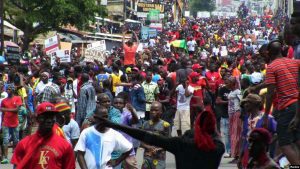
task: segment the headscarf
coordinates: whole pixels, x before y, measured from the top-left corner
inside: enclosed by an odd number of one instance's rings
[[[203,111],[203,112],[199,114],[195,122],[194,129],[194,138],[196,146],[201,150],[208,152],[216,149],[216,146],[211,135],[215,133],[216,129],[216,121],[215,117],[213,113],[209,111]]]
[[[48,72],[47,72],[43,72],[42,74],[46,75],[49,79],[50,75]]]

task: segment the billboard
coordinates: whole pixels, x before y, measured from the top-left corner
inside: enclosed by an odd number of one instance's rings
[[[146,12],[146,13],[150,11],[151,10],[158,10],[161,12],[159,13],[163,13],[165,12],[164,7],[164,5],[163,4],[155,3],[151,3],[139,2],[137,5],[137,12]]]

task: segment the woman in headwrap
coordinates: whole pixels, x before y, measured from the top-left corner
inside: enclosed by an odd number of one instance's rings
[[[150,145],[160,147],[174,154],[176,162],[176,169],[217,169],[219,166],[223,154],[225,150],[224,145],[221,140],[218,136],[216,128],[216,120],[214,114],[208,111],[204,111],[198,115],[194,125],[194,130],[190,130],[186,132],[183,136],[179,137],[168,137],[152,134],[146,131],[116,124],[106,120],[102,119],[106,126],[123,132],[133,137]]]

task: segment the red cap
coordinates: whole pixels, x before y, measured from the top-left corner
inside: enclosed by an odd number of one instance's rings
[[[198,69],[204,68],[199,64],[193,64],[192,67],[193,70]]]
[[[44,103],[39,104],[36,111],[37,115],[40,115],[46,112],[51,112],[56,113],[57,111],[55,107],[52,103],[46,102],[42,102]]]
[[[191,78],[198,77],[199,75],[200,74],[196,72],[192,72],[189,76]]]

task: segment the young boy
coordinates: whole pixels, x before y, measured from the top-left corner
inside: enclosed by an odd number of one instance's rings
[[[118,132],[112,129],[106,127],[100,122],[101,118],[108,119],[108,109],[102,106],[97,106],[93,118],[95,123],[96,124],[83,130],[79,138],[77,145],[75,146],[75,150],[78,154],[78,160],[79,164],[82,169],[93,168],[107,168],[105,169],[111,168],[117,166],[129,155],[132,150],[132,144],[123,136]],[[114,164],[112,165],[110,161],[111,159],[111,155],[113,151],[121,152],[122,155],[118,158]]]
[[[143,125],[143,129],[149,132],[151,132],[160,135],[166,136],[170,136],[170,124],[160,119],[162,112],[162,104],[159,102],[154,102],[151,104],[150,111],[150,120],[145,122]],[[148,145],[142,142],[141,147],[145,148],[144,155],[144,159],[142,167],[142,169],[164,169],[166,166],[166,152],[164,149],[153,146]]]
[[[138,123],[138,118],[131,104],[125,104],[125,100],[121,95],[120,97],[119,95],[115,97],[113,102],[113,106],[121,111],[121,124],[129,126],[131,126],[134,124]],[[126,163],[123,163],[123,167],[124,169],[133,168],[137,168],[137,162],[135,156],[135,151],[133,150],[130,154],[128,158],[126,159]],[[121,133],[129,142],[133,143],[133,141],[132,137],[131,137],[126,134],[121,132]]]

